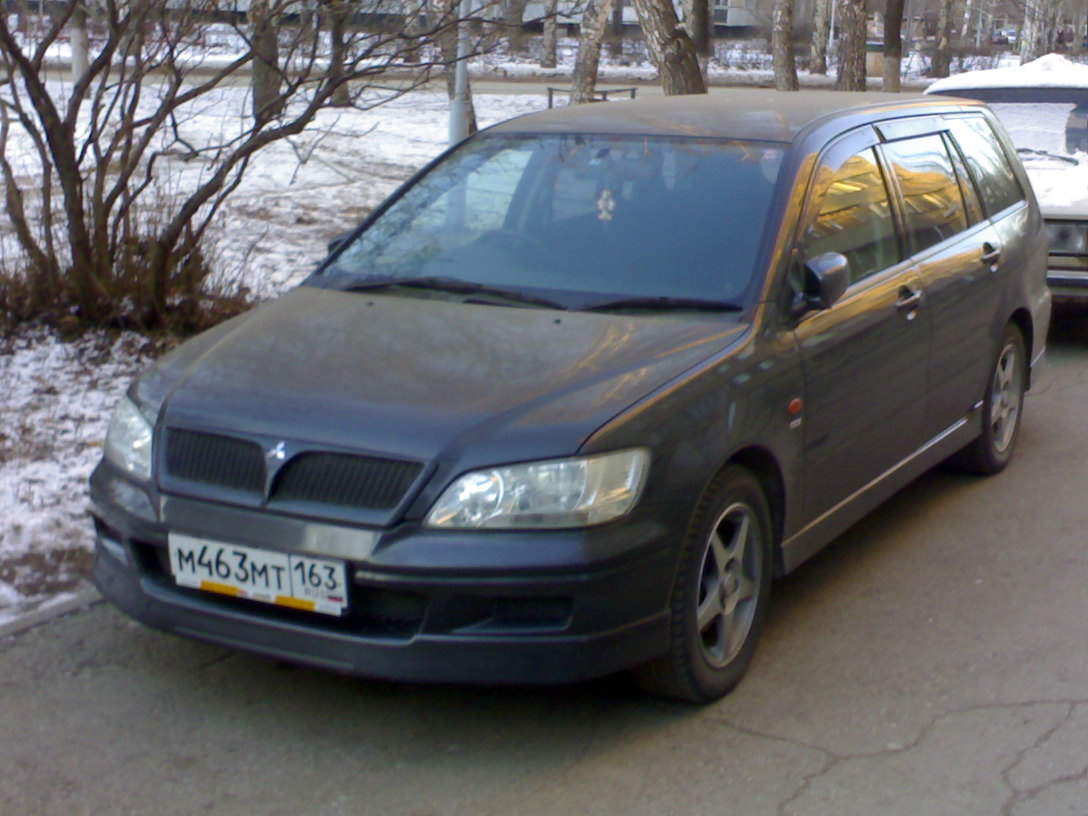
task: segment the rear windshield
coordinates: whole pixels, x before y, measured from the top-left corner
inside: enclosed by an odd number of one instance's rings
[[[740,300],[750,286],[784,150],[783,144],[662,137],[554,134],[523,136],[484,136],[467,142],[413,185],[342,252],[329,272],[361,278],[440,276],[489,285],[550,291],[553,297],[563,293]]]
[[[948,90],[947,94],[973,98],[986,102],[997,115],[1022,155],[1030,157],[1037,155],[1028,151],[1040,151],[1084,160],[1085,156],[1075,156],[1088,150],[1088,88],[1066,87],[1035,87],[1025,86],[1008,88],[994,87]]]

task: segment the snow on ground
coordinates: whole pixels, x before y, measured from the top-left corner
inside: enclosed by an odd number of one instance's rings
[[[33,331],[0,347],[0,558],[0,623],[68,596],[89,568],[93,537],[87,506],[86,480],[98,459],[110,412],[132,377],[152,359],[141,338],[132,334],[115,339],[103,335],[66,343],[52,333]],[[223,268],[262,299],[272,297],[301,280],[322,256],[327,241],[355,224],[413,171],[445,148],[448,106],[444,94],[419,92],[368,112],[332,111],[323,114],[310,132],[289,144],[283,142],[258,155],[243,185],[219,218],[216,256]],[[546,99],[538,95],[479,95],[475,101],[481,127],[546,106]],[[227,89],[211,109],[185,122],[192,135],[219,127],[247,102],[244,89]],[[201,169],[179,159],[160,170],[173,186],[185,186],[198,177]]]
[[[0,532],[0,623],[8,616],[51,599],[59,600],[75,587],[90,563],[90,526],[85,512],[87,479],[100,454],[110,410],[137,369],[146,362],[141,336],[125,335],[112,342],[103,337],[63,342],[50,333],[34,332],[12,341],[0,352],[0,376],[5,392],[0,404],[0,516],[5,520]]]

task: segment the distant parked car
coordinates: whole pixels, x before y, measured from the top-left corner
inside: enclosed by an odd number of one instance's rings
[[[1032,367],[1043,353],[1049,318],[1044,227],[1022,167],[991,113],[980,103],[928,97],[820,92],[738,92],[574,107],[521,117],[482,132],[446,153],[397,192],[296,290],[182,345],[137,380],[117,408],[91,488],[97,536],[95,579],[103,594],[135,618],[178,634],[324,668],[398,680],[489,683],[574,681],[634,667],[647,687],[685,700],[710,701],[733,689],[750,663],[768,607],[772,578],[792,570],[913,478],[950,456],[975,473],[999,472],[1013,456]]]
[[[1052,54],[1018,67],[968,72],[934,82],[925,93],[966,97],[987,102],[1005,125],[1024,163],[1046,220],[1050,243],[1048,281],[1054,294],[1061,299],[1088,302],[1088,66],[1075,63],[1059,55]]]

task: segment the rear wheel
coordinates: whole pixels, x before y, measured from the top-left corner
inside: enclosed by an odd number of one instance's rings
[[[752,659],[768,606],[773,561],[772,532],[768,504],[759,482],[745,469],[729,465],[715,479],[694,514],[685,543],[672,594],[672,626],[669,653],[636,671],[641,684],[650,691],[690,702],[707,702],[725,695],[737,685]]]
[[[1011,459],[1018,436],[1027,379],[1027,357],[1023,338],[1019,329],[1011,323],[1006,328],[982,405],[983,425],[982,432],[976,440],[954,457],[952,463],[963,470],[982,475],[994,474],[1003,470]]]

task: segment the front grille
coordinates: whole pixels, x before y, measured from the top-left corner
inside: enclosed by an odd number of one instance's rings
[[[401,500],[422,469],[420,463],[333,453],[303,453],[290,460],[280,473],[272,490],[271,500],[313,502],[366,509],[386,510],[394,508]]]
[[[264,460],[261,448],[254,443],[234,438],[200,432],[176,429],[168,429],[166,436],[166,451],[165,466],[169,476],[182,480],[260,494],[263,490],[264,476]]]

